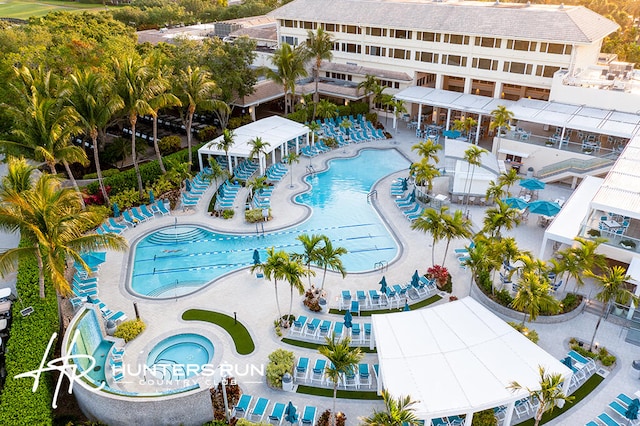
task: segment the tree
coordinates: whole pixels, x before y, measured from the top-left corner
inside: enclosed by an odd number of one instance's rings
[[[468,115],[467,117],[461,120],[454,120],[453,125],[453,129],[459,131],[464,132],[467,137],[467,141],[471,142],[471,130],[477,125],[477,121]]]
[[[415,180],[416,184],[422,186],[425,182],[427,185],[427,192],[430,193],[433,188],[433,179],[440,176],[440,172],[437,167],[433,165],[429,162],[427,158],[422,158],[420,162],[416,163],[412,163],[410,167],[410,174]]]
[[[206,174],[208,174],[208,178],[214,180],[216,188],[218,185],[218,180],[222,178],[222,180],[226,179],[229,175],[227,171],[223,169],[219,163],[213,157],[209,157],[208,162],[211,170]]]
[[[443,238],[447,241],[444,252],[442,265],[444,265],[446,260],[447,255],[451,239],[456,238],[469,238],[471,235],[471,228],[472,224],[471,220],[465,218],[461,210],[456,210],[453,215],[447,213],[442,215],[444,221],[442,233]]]
[[[503,228],[509,230],[520,224],[519,212],[501,200],[496,200],[495,206],[491,207],[486,210],[483,222],[484,226],[482,231],[490,234],[492,238],[501,239],[501,231]]]
[[[319,347],[318,351],[330,361],[330,365],[326,368],[325,373],[327,377],[333,384],[333,407],[331,419],[331,426],[335,425],[336,406],[337,394],[337,388],[344,375],[349,374],[355,375],[358,363],[362,360],[363,356],[359,348],[350,346],[351,340],[348,336],[338,341],[335,332],[329,337],[325,337],[325,345]]]
[[[510,188],[517,182],[522,179],[517,173],[517,170],[512,168],[507,172],[502,172],[498,177],[498,182],[502,187],[506,186],[506,190],[507,196],[511,197]]]
[[[435,258],[436,244],[445,237],[445,225],[443,216],[449,208],[446,206],[442,206],[439,212],[432,208],[427,209],[412,223],[411,228],[426,233],[431,234],[433,240],[432,249],[432,265],[435,265]]]
[[[333,247],[331,240],[326,236],[321,236],[324,244],[319,247],[317,253],[318,256],[317,263],[319,267],[323,268],[323,277],[321,287],[323,290],[327,271],[329,269],[341,273],[342,277],[346,277],[346,271],[340,258],[342,255],[347,254],[347,249],[343,247]]]
[[[307,55],[315,61],[313,68],[313,74],[315,85],[314,98],[313,121],[316,117],[316,106],[319,101],[319,93],[318,88],[320,67],[323,60],[331,61],[333,57],[332,53],[333,45],[333,38],[331,34],[325,32],[323,28],[319,27],[315,34],[313,31],[309,30],[307,34],[307,39],[304,43],[304,46],[307,51]]]
[[[300,156],[294,151],[290,151],[286,156],[287,163],[289,164],[290,182],[290,188],[293,188],[293,164],[296,164],[300,162]]]
[[[315,120],[310,122],[305,124],[305,125],[309,130],[311,132],[312,140],[311,145],[314,145],[315,143],[316,132],[320,130],[321,128],[320,124],[318,124]],[[314,114],[315,116],[315,111]]]
[[[489,126],[490,130],[498,129],[498,141],[500,141],[502,134],[502,129],[505,129],[507,131],[511,130],[510,122],[513,118],[514,115],[512,111],[508,110],[506,106],[500,105],[491,112],[492,120]]]
[[[266,161],[267,160],[263,161],[267,149],[270,145],[270,143],[265,141],[260,137],[256,137],[247,143],[252,148],[249,154],[249,158],[252,159],[257,158],[259,163],[259,172],[262,176],[265,172],[266,165]]]
[[[225,128],[222,133],[222,137],[216,145],[216,149],[221,149],[224,151],[227,158],[229,174],[232,175],[233,173],[231,159],[229,155],[229,151],[235,142],[234,139],[235,135],[233,131],[227,128]]]
[[[471,276],[470,291],[474,280],[480,285],[484,284],[486,279],[491,282],[491,290],[494,291],[493,281],[491,279],[491,272],[502,265],[502,260],[492,256],[492,241],[486,238],[483,234],[475,236],[473,246],[467,247],[468,251],[467,259],[463,262],[463,266],[471,268],[472,272]]]
[[[407,112],[407,110],[402,100],[393,98],[391,102],[389,104],[390,108],[392,108],[394,112],[395,122],[396,132],[398,129],[398,121],[402,115],[403,114]]]
[[[597,252],[599,245],[606,240],[601,237],[593,240],[577,237],[574,239],[578,244],[558,252],[563,257],[555,265],[560,273],[564,273],[565,283],[563,287],[563,291],[565,290],[570,278],[574,278],[576,287],[581,287],[584,285],[583,274],[596,268],[603,269],[606,265],[606,257]]]
[[[495,201],[503,199],[506,193],[503,186],[498,182],[491,180],[487,188],[485,195],[487,202],[491,200]]]
[[[323,240],[324,236],[315,234],[311,235],[305,234],[300,234],[295,238],[302,243],[303,253],[295,253],[292,255],[294,259],[299,260],[305,264],[308,271],[311,271],[311,264],[317,264],[319,259],[319,247]],[[309,273],[309,288],[311,288],[311,276]]]
[[[330,118],[334,118],[338,116],[337,107],[334,103],[326,99],[322,99],[316,104],[317,110],[317,117],[324,119]]]
[[[414,151],[423,158],[433,162],[437,164],[439,161],[438,152],[442,149],[442,145],[435,142],[431,139],[426,140],[416,144],[411,147],[412,151]]]
[[[514,381],[508,387],[515,391],[524,389],[528,392],[531,399],[539,402],[538,408],[534,415],[534,426],[538,426],[543,416],[547,411],[552,412],[555,407],[560,401],[569,402],[573,401],[574,397],[565,395],[562,390],[564,379],[561,374],[550,374],[545,371],[544,367],[539,366],[540,383],[540,389],[533,389],[525,387]]]
[[[533,271],[523,271],[518,282],[518,289],[511,305],[515,309],[522,311],[524,315],[522,324],[524,325],[528,314],[530,321],[535,321],[541,311],[556,313],[560,309],[559,302],[551,293],[550,285],[546,277]]]
[[[412,406],[417,403],[409,396],[401,396],[397,398],[393,398],[387,390],[383,388],[382,395],[385,407],[385,411],[379,411],[375,410],[371,416],[366,418],[361,418],[362,425],[369,426],[417,426],[423,423],[414,414]]]
[[[464,151],[464,159],[469,165],[467,172],[467,179],[469,182],[469,188],[468,186],[466,205],[468,209],[470,194],[472,189],[473,177],[476,167],[482,164],[480,157],[487,152],[487,151],[475,145],[472,145]],[[469,181],[469,173],[471,170],[471,178]]]
[[[292,313],[293,296],[294,290],[297,290],[300,295],[304,294],[304,286],[302,282],[302,277],[305,275],[314,275],[313,271],[304,268],[302,264],[297,260],[293,259],[287,254],[287,258],[282,267],[282,278],[290,284],[290,300],[289,313],[287,317],[287,322],[289,323]]]
[[[282,85],[284,94],[285,104],[285,115],[293,110],[292,106],[295,99],[295,83],[298,78],[307,76],[307,72],[304,66],[306,59],[306,54],[303,47],[300,46],[293,48],[287,43],[282,43],[281,47],[276,49],[271,59],[273,65],[277,68],[275,71],[269,68],[264,69],[266,76],[271,80]],[[291,93],[290,103],[288,93]]]
[[[264,176],[257,176],[250,179],[246,182],[246,186],[250,191],[250,197],[251,199],[263,189],[268,186],[266,181],[268,177]]]
[[[373,102],[375,102],[374,97],[376,96],[384,90],[380,85],[376,77],[367,73],[364,80],[357,85],[357,91],[363,90],[366,94],[369,102],[370,110]]]
[[[110,233],[105,234],[84,233],[89,229],[98,225],[104,217],[93,211],[84,210],[74,190],[62,187],[60,179],[54,175],[43,173],[36,182],[30,185],[33,168],[27,165],[26,161],[11,159],[9,165],[9,178],[4,178],[0,198],[0,229],[9,232],[20,231],[23,240],[28,241],[29,245],[8,249],[0,255],[0,274],[4,275],[16,269],[19,259],[36,256],[39,270],[38,284],[40,297],[45,298],[45,276],[50,279],[56,291],[63,296],[71,295],[71,288],[65,276],[68,259],[72,259],[89,270],[79,253],[102,249],[123,250],[127,247],[124,237]]]
[[[289,256],[284,250],[275,251],[274,247],[272,247],[267,249],[267,257],[265,262],[254,265],[250,268],[252,273],[256,271],[262,272],[269,281],[273,279],[274,284],[276,303],[278,314],[278,320],[282,326],[283,320],[280,307],[278,293],[278,280],[284,279],[283,269],[285,268],[285,264],[289,261]]]
[[[631,301],[637,306],[639,302],[638,297],[633,294],[627,287],[626,283],[630,281],[632,277],[628,275],[626,270],[620,266],[616,266],[610,267],[604,267],[602,275],[597,275],[587,269],[584,274],[589,277],[594,278],[601,289],[595,296],[597,300],[603,303],[601,313],[596,324],[592,338],[588,349],[591,351],[597,332],[602,320],[606,313],[610,303],[615,302],[625,304]]]
[[[113,117],[123,106],[122,99],[113,93],[110,87],[110,82],[101,74],[88,70],[76,70],[70,77],[72,92],[70,96],[70,102],[77,114],[86,136],[90,137],[92,143],[94,160],[100,189],[107,206],[111,205],[104,184],[99,155],[99,145],[98,141],[99,129],[106,127]]]

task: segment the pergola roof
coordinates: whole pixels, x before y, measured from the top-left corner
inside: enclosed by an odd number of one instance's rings
[[[515,380],[522,386],[534,389],[539,388],[539,366],[544,367],[547,373],[558,373],[568,380],[572,374],[571,370],[473,299],[468,297],[461,300],[422,310],[372,316],[372,327],[377,347],[382,385],[394,396],[409,395],[416,401],[415,414],[421,419],[429,420],[433,418],[475,412],[511,403],[528,395],[527,390],[513,391],[508,386]]]
[[[640,130],[640,114],[634,114],[604,109],[554,102],[522,98],[517,101],[493,98],[471,94],[466,94],[439,89],[416,86],[412,86],[397,93],[394,97],[404,101],[463,111],[487,116],[500,105],[507,107],[514,115],[515,119],[541,124],[545,124],[569,128],[619,137],[630,138]]]
[[[279,116],[272,116],[248,124],[233,130],[234,136],[234,143],[229,150],[228,155],[236,157],[249,157],[252,148],[249,142],[257,137],[270,144],[266,149],[266,154],[270,153],[277,148],[291,140],[307,134],[310,130],[304,125],[296,122]],[[217,148],[217,144],[224,138],[220,136],[206,144],[198,150],[199,155],[226,155],[224,150]]]

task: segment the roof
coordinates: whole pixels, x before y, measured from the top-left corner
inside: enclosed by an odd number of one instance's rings
[[[600,40],[620,28],[616,23],[582,6],[534,5],[519,3],[501,3],[466,1],[462,2],[421,0],[295,0],[268,14],[278,19],[289,19],[333,23],[343,23],[390,28],[413,29],[428,31],[495,37],[509,37],[518,39],[539,40],[566,43],[590,43]]]
[[[388,79],[411,82],[414,79],[406,73],[375,68],[364,67],[357,65],[336,63],[325,61],[323,61],[321,65],[321,71],[330,71],[364,76],[371,75],[381,79]]]
[[[254,89],[252,93],[234,102],[234,105],[242,107],[247,107],[264,103],[283,97],[284,93],[282,85],[272,80],[263,80],[254,85]]]
[[[524,387],[539,389],[539,366],[544,367],[547,373],[559,373],[567,380],[572,374],[571,370],[472,298],[468,297],[457,301],[443,304],[427,309],[372,316],[372,328],[378,352],[380,378],[383,386],[393,395],[409,395],[418,402],[414,405],[415,413],[420,419],[428,420],[433,418],[475,412],[511,403],[529,395],[526,390],[512,390],[508,387],[514,380]]]

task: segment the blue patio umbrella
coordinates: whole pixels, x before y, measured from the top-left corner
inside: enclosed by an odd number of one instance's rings
[[[112,207],[114,215],[115,218],[121,217],[120,216],[121,213],[119,207],[117,203],[113,203]]]
[[[512,197],[510,198],[505,198],[501,200],[502,202],[506,204],[511,208],[522,210],[526,208],[529,204],[524,200],[520,198]]]
[[[293,405],[291,401],[290,400],[285,410],[285,415],[284,420],[292,424],[297,422],[298,418],[296,407]]]
[[[538,179],[531,178],[529,179],[520,180],[519,185],[522,187],[529,190],[540,190],[545,188],[546,184]]]
[[[352,316],[351,312],[347,310],[347,311],[344,316],[344,326],[348,328],[351,328],[353,324],[352,323]]]
[[[408,304],[408,301],[406,301],[404,306],[403,311],[409,311],[411,310]]]
[[[460,137],[461,136],[461,132],[456,130],[447,130],[443,132],[443,135],[447,137],[452,139],[456,139]]]
[[[561,361],[563,364],[573,370],[573,362],[571,357],[569,356],[566,357],[561,360]]]
[[[101,264],[105,262],[106,258],[106,252],[88,252],[80,255],[80,256],[89,267],[90,268],[94,268]]]
[[[401,185],[401,187],[402,191],[406,191],[408,188],[408,180],[407,178],[403,178]]]
[[[412,274],[411,285],[415,288],[419,287],[419,275],[417,270],[416,269],[413,275]]]
[[[260,264],[261,263],[260,254],[258,250],[256,248],[253,253],[253,264],[256,265]]]
[[[415,187],[411,193],[410,192],[409,201],[411,202],[415,202],[415,198],[416,196],[415,191]]]
[[[387,284],[385,276],[384,275],[379,283],[381,285],[380,292],[384,294],[386,294],[387,290]]]
[[[531,202],[528,206],[530,213],[539,214],[546,216],[554,216],[561,210],[561,206],[554,202],[541,200]]]
[[[150,190],[149,193],[149,203],[151,204],[155,203],[155,199],[153,190]]]
[[[191,183],[189,179],[186,179],[185,182],[185,186],[187,192],[191,191]]]
[[[636,397],[629,405],[627,409],[624,414],[626,418],[630,420],[634,420],[638,419],[638,413],[640,406],[640,400]]]

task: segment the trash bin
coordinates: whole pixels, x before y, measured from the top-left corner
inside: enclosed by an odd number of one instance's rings
[[[113,336],[117,328],[116,322],[112,320],[108,320],[106,323],[106,331],[107,335],[112,336]]]
[[[293,380],[292,376],[288,373],[285,373],[282,378],[282,387],[283,391],[292,392],[293,392]]]
[[[534,169],[533,167],[529,167],[527,170],[526,178],[529,179],[533,178],[534,174]]]
[[[639,377],[640,379],[640,360],[634,360],[632,363],[632,368],[637,371],[638,371]]]

